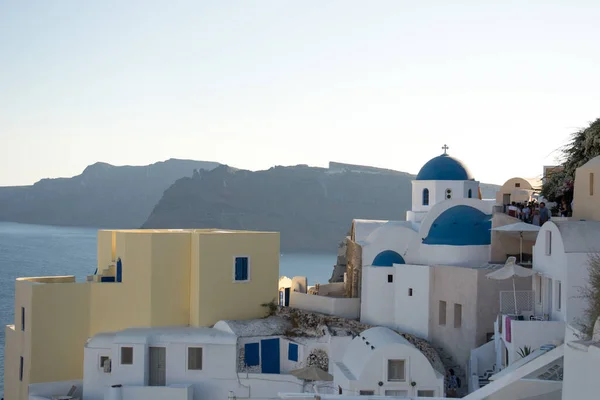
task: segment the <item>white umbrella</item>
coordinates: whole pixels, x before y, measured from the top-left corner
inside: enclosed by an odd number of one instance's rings
[[[532,240],[535,240],[540,229],[540,227],[536,225],[530,224],[523,222],[519,222],[511,224],[498,227],[491,229],[494,231],[507,233],[512,234],[518,234],[520,238],[520,260],[522,263],[523,245],[523,237],[525,233],[529,236],[534,236]]]
[[[515,263],[517,258],[513,256],[508,258],[504,266],[501,268],[486,275],[488,279],[500,280],[504,280],[512,278],[514,299],[515,310],[515,314],[518,315],[515,282],[515,277],[531,277],[535,272],[531,269],[525,268]]]

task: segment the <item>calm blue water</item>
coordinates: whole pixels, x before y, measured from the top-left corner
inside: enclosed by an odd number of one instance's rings
[[[0,222],[0,390],[3,394],[4,374],[4,333],[5,325],[14,323],[14,286],[16,277],[56,275],[75,275],[78,281],[83,281],[87,275],[93,274],[96,268],[97,234],[96,229],[30,225]],[[280,260],[280,275],[292,276],[308,276],[309,286],[317,282],[326,283],[331,276],[332,268],[336,261],[336,248],[330,254],[282,254]]]

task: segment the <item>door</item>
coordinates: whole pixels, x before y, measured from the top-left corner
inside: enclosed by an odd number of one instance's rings
[[[503,194],[503,203],[504,205],[508,205],[511,204],[510,197],[511,199],[511,194]]]
[[[261,367],[262,373],[279,374],[280,372],[280,345],[278,337],[273,339],[267,339],[261,340]]]
[[[149,386],[166,386],[166,347],[149,347]]]
[[[286,307],[289,306],[290,298],[290,292],[291,288],[285,288],[285,296],[284,301],[285,299],[285,305]]]

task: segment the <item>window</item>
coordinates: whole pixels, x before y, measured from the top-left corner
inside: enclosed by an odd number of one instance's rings
[[[202,359],[203,351],[202,347],[188,347],[188,370],[202,370]]]
[[[388,273],[387,282],[389,283],[393,283],[393,275],[389,274]]]
[[[24,360],[22,356],[20,358],[19,375],[19,380],[22,381],[23,381],[24,367]]]
[[[133,347],[121,347],[121,365],[132,365],[133,363]]]
[[[294,343],[289,343],[288,348],[288,360],[297,362],[298,360],[298,345]]]
[[[590,196],[593,196],[594,194],[594,173],[590,173],[589,176],[589,190]]]
[[[452,197],[452,190],[448,188],[447,190],[446,188],[446,199],[451,199]]]
[[[435,391],[433,390],[418,390],[417,395],[417,397],[434,397],[435,395]]]
[[[405,381],[405,360],[388,360],[388,381]]]
[[[249,281],[249,262],[248,257],[235,257],[234,270],[234,281]]]
[[[422,197],[422,205],[425,206],[429,205],[429,191],[427,188],[423,190]]]
[[[103,369],[105,365],[106,362],[110,359],[109,356],[100,356],[100,366],[99,364],[100,369]]]
[[[248,366],[256,366],[260,365],[259,360],[259,343],[247,343],[244,347],[244,352],[245,364]]]
[[[359,393],[360,396],[363,396],[374,395],[374,391],[372,390],[360,390]]]
[[[444,301],[439,301],[439,325],[445,325],[446,323],[446,302]]]
[[[551,251],[552,245],[551,247],[552,238],[551,231],[546,231],[545,234],[545,255],[547,255],[547,256],[551,255]]]
[[[462,305],[460,304],[454,304],[454,326],[455,328],[459,328],[461,327],[462,319]]]
[[[472,198],[472,189],[469,189],[468,192],[468,198]]]
[[[536,278],[536,283],[537,299],[537,303],[540,304],[542,303],[542,277],[541,275],[537,275]]]
[[[25,331],[25,308],[23,307],[21,307],[21,330],[24,331]]]
[[[409,288],[408,292],[408,296],[413,296],[413,289],[411,288]]]
[[[556,308],[559,312],[561,310],[562,296],[562,286],[560,281],[556,281],[557,287],[557,304]]]
[[[405,397],[408,395],[408,391],[404,390],[385,390],[385,396],[392,396]]]
[[[515,183],[515,187],[518,188],[520,188],[520,183]]]

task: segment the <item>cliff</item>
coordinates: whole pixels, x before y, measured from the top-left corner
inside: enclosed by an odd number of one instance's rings
[[[89,166],[80,175],[70,178],[44,179],[30,186],[12,187],[0,187],[0,221],[6,221],[37,224],[118,228],[137,228],[142,225],[167,188],[179,178],[192,175],[195,169],[211,169],[216,167],[219,163],[199,161],[172,159],[145,166],[116,166],[99,162]]]
[[[329,169],[304,166],[286,167],[277,166],[267,170],[254,172],[221,166],[209,171],[201,171],[193,176],[180,179],[167,190],[150,215],[143,228],[218,228],[281,231],[281,251],[333,251],[346,233],[351,220],[355,218],[378,219],[404,219],[406,210],[411,207],[411,181],[415,176],[406,173],[369,167],[332,163]],[[498,186],[482,184],[483,197],[493,197]]]

